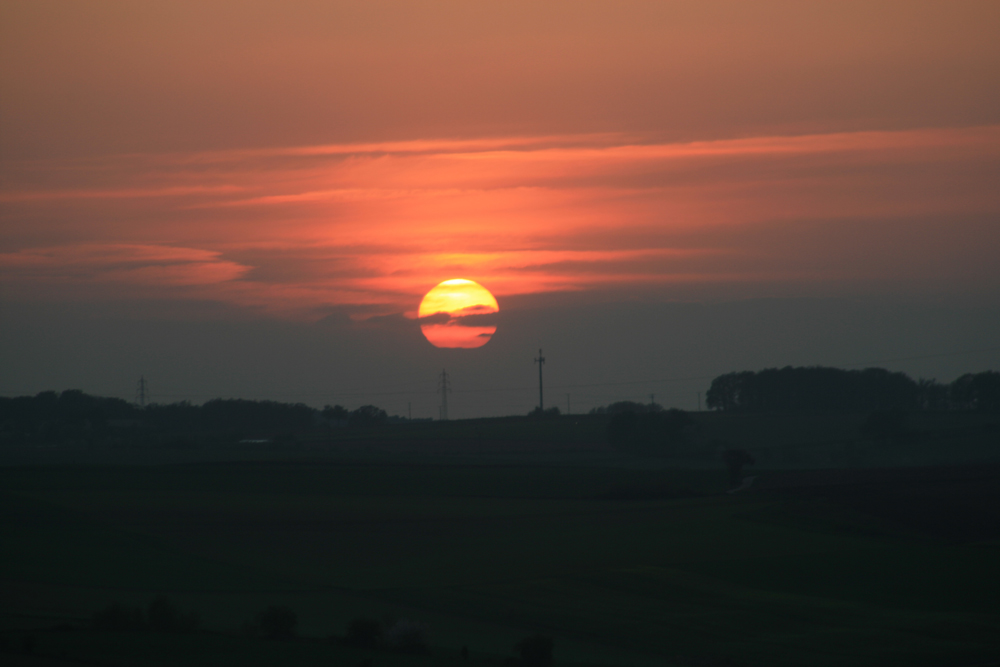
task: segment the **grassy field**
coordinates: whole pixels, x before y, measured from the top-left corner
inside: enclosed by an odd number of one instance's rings
[[[697,465],[631,458],[611,452],[597,439],[525,437],[518,423],[494,439],[467,435],[484,425],[454,423],[455,434],[406,440],[391,432],[366,445],[261,450],[256,456],[230,449],[178,458],[131,458],[123,452],[53,453],[31,465],[16,457],[0,467],[0,646],[6,664],[44,665],[277,664],[424,665],[463,664],[458,650],[468,646],[471,663],[498,665],[513,655],[516,641],[539,632],[554,637],[557,663],[588,665],[999,665],[1000,634],[1000,465],[851,467],[761,465],[750,491],[726,495],[725,471],[710,459]],[[203,630],[194,634],[90,630],[92,614],[113,602],[143,607],[159,594],[201,615]],[[424,657],[358,649],[331,642],[356,617],[425,623],[432,652]],[[299,640],[281,642],[242,636],[240,626],[273,603],[297,612]],[[816,422],[773,435],[772,448],[806,447],[838,435]],[[770,426],[715,422],[703,437],[765,442]],[[952,425],[950,433],[989,434],[988,422]]]

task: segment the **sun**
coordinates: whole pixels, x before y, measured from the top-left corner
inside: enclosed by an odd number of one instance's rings
[[[492,315],[499,311],[498,303],[492,294],[480,284],[467,279],[450,279],[438,284],[423,297],[418,310],[422,333],[432,345],[442,348],[477,348],[485,345],[496,331],[496,326],[492,322]]]

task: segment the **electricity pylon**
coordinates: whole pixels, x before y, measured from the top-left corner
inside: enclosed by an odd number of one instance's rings
[[[440,377],[440,381],[438,390],[442,396],[442,403],[441,403],[439,416],[441,420],[449,420],[448,411],[447,394],[451,391],[448,373],[443,369]]]
[[[143,408],[145,407],[149,396],[148,387],[143,375],[141,375],[137,384],[136,395],[135,393],[136,402]]]
[[[542,354],[542,350],[540,347],[538,358],[533,360],[538,364],[539,372],[539,406],[540,410],[544,411],[543,382],[543,373],[542,368],[545,362],[545,358]]]

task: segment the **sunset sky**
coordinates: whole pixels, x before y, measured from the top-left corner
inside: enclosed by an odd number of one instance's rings
[[[948,382],[964,372],[1000,367],[1000,2],[768,2],[440,2],[253,1],[63,2],[5,0],[0,12],[0,395],[73,388],[130,399],[142,373],[158,402],[234,397],[381,406],[400,415],[436,416],[435,375],[446,367],[452,377],[451,417],[523,413],[537,404],[536,351],[544,347],[551,404],[580,411],[618,399],[649,400],[690,410],[717,373],[784,365],[882,366]],[[439,350],[423,339],[416,316],[421,297],[441,280],[473,279],[495,295],[500,308],[492,341],[476,350]]]

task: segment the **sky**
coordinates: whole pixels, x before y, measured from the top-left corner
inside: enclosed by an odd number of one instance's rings
[[[0,15],[0,395],[72,388],[131,399],[142,374],[157,402],[235,397],[356,406],[371,403],[414,417],[438,416],[440,371],[450,373],[452,418],[524,413],[538,404],[536,356],[544,349],[547,404],[577,412],[618,400],[642,400],[693,410],[716,374],[786,365],[881,366],[947,382],[964,373],[1000,368],[1000,39],[1000,3],[983,2],[667,2],[266,2],[257,0],[150,3],[5,0]],[[500,307],[492,340],[478,349],[441,350],[422,337],[416,311],[424,294],[442,280],[474,279],[494,294]]]

